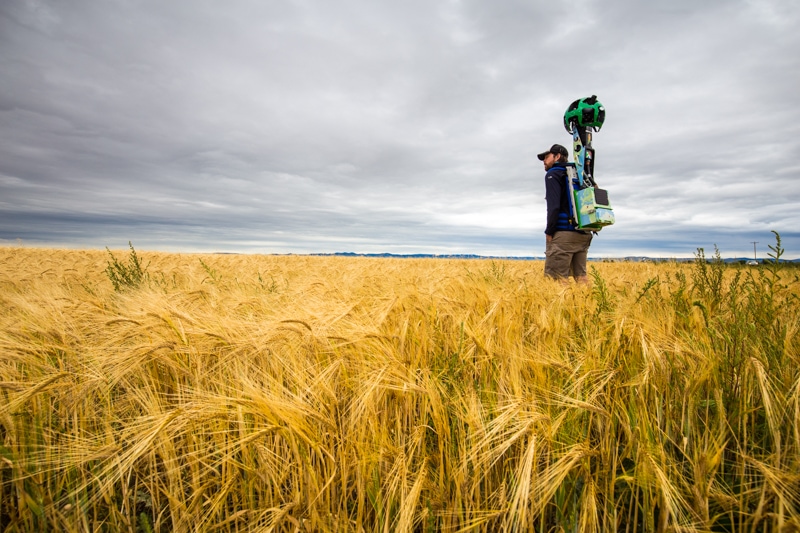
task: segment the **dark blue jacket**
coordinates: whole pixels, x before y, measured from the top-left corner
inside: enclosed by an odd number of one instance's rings
[[[574,225],[570,223],[571,215],[571,209],[567,185],[567,175],[565,163],[556,163],[546,174],[545,179],[547,214],[547,222],[545,234],[552,236],[558,231],[576,231]]]

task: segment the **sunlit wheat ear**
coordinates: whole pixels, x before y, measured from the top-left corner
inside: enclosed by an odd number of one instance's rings
[[[561,487],[565,480],[569,475],[578,471],[577,469],[582,459],[590,453],[583,444],[579,444],[573,446],[565,451],[556,454],[553,450],[550,451],[551,457],[548,465],[539,474],[533,487],[533,505],[537,508],[541,509],[552,499],[556,491]]]
[[[649,453],[645,457],[649,463],[651,474],[653,475],[657,492],[660,496],[663,506],[665,515],[662,515],[662,525],[672,521],[682,525],[689,523],[689,517],[687,511],[690,507],[682,494],[675,478],[668,473],[662,465],[659,465],[655,457]]]
[[[598,497],[597,488],[592,477],[589,476],[582,488],[580,508],[579,526],[580,530],[588,533],[593,532],[603,532],[600,514],[601,509],[598,506]]]
[[[532,512],[531,505],[532,487],[536,481],[534,466],[537,452],[537,439],[535,435],[530,435],[526,446],[518,464],[518,468],[514,477],[516,481],[515,486],[512,486],[512,495],[506,525],[511,531],[519,531],[528,528]]]
[[[750,358],[748,362],[753,371],[764,408],[771,438],[779,461],[782,447],[780,426],[783,422],[784,418],[784,399],[775,397],[776,392],[771,382],[762,362],[756,358]]]

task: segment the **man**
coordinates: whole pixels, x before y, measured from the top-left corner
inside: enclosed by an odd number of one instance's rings
[[[572,217],[567,181],[566,164],[569,156],[566,148],[555,143],[548,151],[538,154],[538,159],[543,162],[546,173],[545,180],[547,210],[545,275],[555,279],[567,280],[571,273],[576,281],[584,283],[588,281],[586,270],[587,255],[592,238],[592,233],[577,230],[571,221]]]

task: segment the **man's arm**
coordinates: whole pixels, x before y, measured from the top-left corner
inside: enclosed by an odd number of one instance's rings
[[[561,203],[562,188],[559,182],[561,178],[557,172],[547,174],[545,179],[546,193],[547,217],[547,223],[545,233],[548,237],[548,241],[553,236],[556,231]]]

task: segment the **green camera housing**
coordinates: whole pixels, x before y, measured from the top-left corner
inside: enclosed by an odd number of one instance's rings
[[[606,190],[591,186],[581,188],[575,185],[579,180],[574,165],[567,165],[569,190],[572,200],[572,217],[577,228],[583,230],[598,231],[604,227],[614,224],[615,220],[614,214],[608,198],[608,194]]]
[[[599,131],[605,120],[605,109],[602,103],[598,101],[596,95],[576,100],[570,104],[564,115],[564,126],[568,133],[573,133],[575,128],[592,128],[596,131]]]

